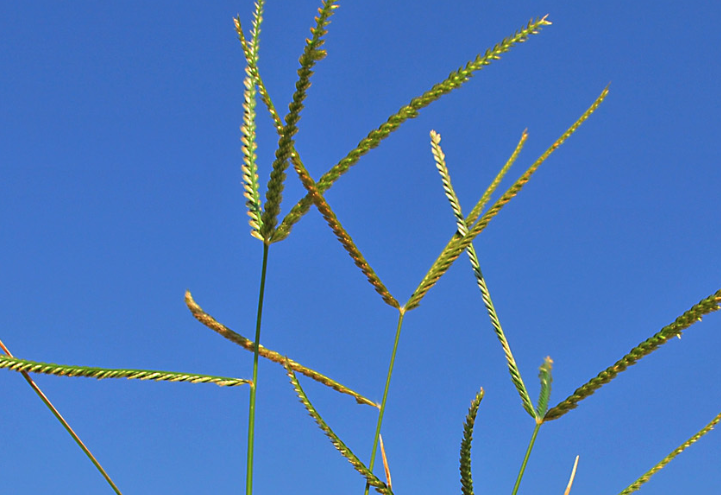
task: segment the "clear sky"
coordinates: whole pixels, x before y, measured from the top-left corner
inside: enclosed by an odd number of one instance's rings
[[[397,109],[535,17],[548,14],[553,24],[477,74],[468,84],[429,107],[365,157],[326,194],[329,203],[390,291],[404,303],[456,228],[430,153],[429,130],[439,131],[458,195],[468,212],[528,128],[529,140],[504,188],[576,120],[610,82],[610,96],[586,124],[557,151],[475,242],[494,301],[531,395],[538,396],[537,369],[548,354],[555,360],[552,406],[721,285],[721,194],[721,64],[720,6],[707,2],[452,2],[366,0],[340,3],[327,36],[328,57],[317,65],[297,135],[297,150],[316,179]],[[249,30],[253,5],[243,2],[3,2],[0,6],[0,338],[18,358],[78,365],[171,370],[250,378],[253,356],[194,321],[182,300],[185,289],[215,318],[250,338],[253,331],[263,245],[249,234],[242,191],[240,137],[244,63],[231,18],[238,12]],[[405,320],[383,428],[396,494],[459,493],[458,450],[467,407],[480,386],[486,390],[474,433],[473,470],[477,493],[510,493],[534,425],[512,386],[466,258],[462,257]],[[576,454],[580,462],[573,494],[598,495],[619,492],[720,412],[721,315],[713,313],[540,432],[520,493],[563,493]],[[35,376],[38,383],[83,438],[126,494],[241,493],[244,489],[248,388]],[[284,242],[271,246],[262,343],[377,400],[381,399],[397,316],[373,291],[313,208]],[[306,415],[279,366],[265,361],[260,366],[255,493],[362,493],[363,482]],[[111,493],[107,485],[18,374],[2,370],[0,477],[3,493]],[[320,1],[269,1],[261,34],[260,71],[276,105],[284,114],[295,84],[299,56]],[[721,493],[719,431],[706,436],[640,490],[642,494]],[[375,411],[303,378],[310,399],[345,442],[367,463],[376,421]],[[259,172],[264,189],[277,139],[259,105]],[[290,170],[282,214],[304,193]]]

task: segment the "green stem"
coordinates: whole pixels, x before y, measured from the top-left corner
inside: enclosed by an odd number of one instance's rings
[[[516,483],[513,490],[512,495],[516,495],[518,491],[528,461],[536,439],[538,432],[543,422],[537,422],[532,435],[531,439],[520,470]]]
[[[264,244],[262,267],[256,325],[254,344],[253,376],[250,391],[247,459],[246,478],[246,495],[252,495],[253,467],[254,437],[255,409],[258,373],[259,352],[260,340],[261,323],[264,294],[269,246],[268,242]]]
[[[404,308],[399,308],[400,313],[390,362],[383,396],[380,409],[373,445],[370,462],[368,468],[371,472],[373,471],[383,419],[388,394],[396,355],[400,337],[405,310]],[[366,484],[364,495],[368,495],[369,491],[370,485]]]

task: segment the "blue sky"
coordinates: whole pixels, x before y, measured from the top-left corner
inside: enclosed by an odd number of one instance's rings
[[[719,193],[721,187],[719,6],[657,1],[652,8],[632,2],[364,2],[341,2],[327,36],[328,57],[317,65],[296,138],[298,150],[316,179],[401,106],[537,16],[548,14],[553,24],[474,76],[465,86],[430,106],[365,157],[325,195],[330,204],[390,291],[405,302],[456,228],[430,153],[428,132],[438,130],[460,200],[468,212],[528,128],[529,140],[511,175],[514,179],[582,114],[610,81],[610,94],[599,110],[548,161],[475,242],[496,307],[532,396],[538,395],[537,368],[548,354],[555,360],[552,406],[721,285]],[[160,369],[243,377],[251,376],[252,356],[197,323],[183,305],[184,290],[220,321],[250,338],[254,322],[262,245],[250,236],[240,181],[243,60],[231,19],[237,12],[250,28],[251,2],[126,2],[114,4],[5,1],[0,7],[0,208],[1,338],[16,356],[33,360],[93,366]],[[396,493],[459,493],[458,450],[467,407],[480,385],[486,390],[475,430],[473,466],[477,493],[510,493],[533,427],[512,386],[466,259],[462,257],[405,321],[383,429]],[[248,388],[37,376],[38,383],[98,457],[125,494],[241,493],[244,483]],[[712,314],[582,403],[578,409],[542,428],[520,493],[563,493],[575,455],[581,455],[574,493],[592,495],[619,492],[719,413],[719,314]],[[313,208],[284,242],[271,246],[262,343],[380,401],[397,317],[374,293]],[[277,364],[260,363],[255,493],[361,493],[364,483],[311,422]],[[0,471],[6,493],[110,493],[108,487],[18,374],[1,372],[3,443]],[[268,2],[261,37],[260,70],[277,107],[285,110],[294,87],[298,57],[320,2]],[[653,479],[640,493],[715,493],[721,490],[716,460],[721,456],[721,438],[713,431]],[[304,380],[309,397],[338,434],[365,462],[369,458],[376,412]],[[266,183],[277,137],[264,114],[259,121],[260,184]],[[304,193],[292,171],[288,176],[283,215]]]

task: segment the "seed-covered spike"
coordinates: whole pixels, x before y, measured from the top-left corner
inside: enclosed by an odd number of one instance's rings
[[[316,52],[322,44],[321,37],[326,34],[326,27],[329,18],[333,13],[335,0],[325,0],[316,20],[316,26],[312,31],[313,35],[312,39],[308,40],[303,54],[300,58],[301,66],[298,70],[299,79],[285,120],[286,124],[281,132],[269,182],[267,187],[265,204],[261,219],[262,223],[260,232],[266,242],[271,242],[277,223],[277,218],[280,212],[280,206],[286,176],[285,171],[288,166],[288,161],[295,150],[293,137],[297,131],[296,125],[300,118],[300,112],[303,107],[302,103],[306,96],[306,92],[310,84],[309,80],[313,72],[312,68],[317,60]]]
[[[400,109],[378,128],[372,131],[344,158],[323,175],[318,181],[319,192],[323,193],[332,186],[335,181],[357,163],[360,158],[378,145],[402,124],[409,119],[417,117],[420,110],[470,80],[474,73],[489,65],[502,54],[507,52],[515,45],[538,33],[542,27],[552,24],[545,17],[531,22],[526,26],[485,52],[483,56],[478,56],[450,74],[445,80],[437,84],[420,96],[412,99],[409,104]],[[311,196],[307,195],[292,208],[278,228],[278,234],[274,237],[278,239],[285,238],[292,228],[309,209],[313,202]]]

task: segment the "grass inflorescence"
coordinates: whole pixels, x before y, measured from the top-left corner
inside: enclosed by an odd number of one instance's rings
[[[491,201],[513,164],[517,163],[530,134],[525,130],[497,174],[466,216],[452,183],[449,158],[442,149],[440,133],[430,131],[431,157],[441,177],[441,187],[449,203],[455,231],[405,303],[401,304],[381,280],[336,214],[325,193],[369,152],[425,108],[470,81],[474,75],[551,24],[546,16],[533,19],[514,33],[472,59],[389,116],[317,180],[312,177],[297,150],[295,141],[316,64],[328,55],[324,47],[331,17],[339,6],[336,0],[323,0],[298,61],[297,79],[285,117],[280,116],[265,84],[259,66],[260,35],[265,1],[257,0],[250,36],[245,36],[240,17],[233,19],[245,62],[241,140],[243,191],[252,237],[262,241],[263,253],[253,340],[235,332],[202,309],[187,290],[184,300],[193,317],[206,327],[254,355],[251,379],[222,377],[212,375],[138,369],[116,369],[55,364],[18,359],[0,342],[5,355],[0,357],[0,368],[20,372],[116,492],[120,491],[74,431],[27,374],[36,373],[67,377],[120,378],[155,381],[210,383],[225,387],[249,385],[246,473],[246,495],[253,494],[253,458],[255,451],[255,419],[260,357],[283,366],[298,399],[316,425],[361,477],[367,493],[371,487],[381,494],[392,494],[390,467],[381,435],[405,314],[418,308],[424,298],[465,251],[480,294],[479,308],[487,313],[523,410],[534,419],[532,433],[511,493],[517,494],[541,427],[547,422],[559,419],[624,371],[721,306],[721,289],[704,299],[583,385],[550,410],[553,360],[547,356],[540,367],[538,400],[534,405],[495,306],[473,242],[510,201],[515,198],[547,159],[597,110],[610,92],[607,86],[591,104],[495,201]],[[311,206],[315,206],[340,244],[384,303],[398,310],[398,319],[380,403],[281,353],[264,347],[260,342],[270,246],[286,239]],[[311,401],[298,378],[300,374],[378,411],[373,436],[368,435],[368,445],[372,445],[367,465],[331,427]],[[258,97],[269,114],[277,140],[263,202],[260,195],[257,132]],[[484,391],[482,387],[472,401],[463,426],[459,465],[462,495],[474,494],[471,458],[473,434]],[[720,414],[620,494],[633,493],[654,474],[721,421]],[[291,164],[306,192],[281,220],[280,215],[287,172]],[[380,446],[387,483],[375,474],[375,461]],[[577,457],[565,494],[571,490],[578,463]]]

